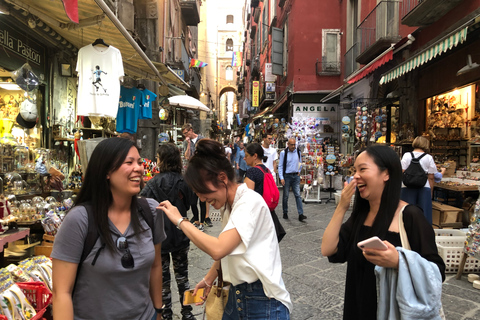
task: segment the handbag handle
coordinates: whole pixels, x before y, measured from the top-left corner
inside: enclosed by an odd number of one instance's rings
[[[221,266],[221,262],[220,261],[220,266],[218,270],[217,268],[217,278],[218,276],[217,282],[217,286],[215,294],[217,297],[221,297],[223,286],[223,275]]]
[[[401,210],[399,214],[399,231],[402,247],[408,250],[412,250],[411,249],[406,231],[405,226],[404,228],[403,214],[403,210],[404,210],[406,206],[404,206]]]

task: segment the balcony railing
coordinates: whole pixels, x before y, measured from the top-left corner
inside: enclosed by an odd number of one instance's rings
[[[187,26],[197,26],[200,21],[200,12],[198,0],[180,0],[180,6],[183,18]]]
[[[341,71],[341,62],[335,61],[331,62],[317,61],[316,64],[316,71],[317,75],[323,75],[321,76],[328,75],[340,75]]]
[[[400,5],[400,15],[402,24],[409,26],[426,26],[432,24],[446,14],[463,0],[403,0]]]
[[[347,77],[355,71],[357,70],[357,64],[356,59],[358,55],[358,43],[356,43],[346,52],[345,57],[345,75],[344,73],[345,78]]]
[[[357,28],[357,37],[359,45],[359,54],[356,61],[363,64],[366,64],[390,46],[390,44],[398,42],[401,38],[399,34],[399,1],[380,1],[377,5],[362,22]]]

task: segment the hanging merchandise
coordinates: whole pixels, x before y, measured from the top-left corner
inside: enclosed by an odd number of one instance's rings
[[[31,66],[27,63],[25,63],[22,67],[12,72],[12,78],[21,89],[28,92],[37,89],[37,88],[39,84],[39,80],[37,76],[33,73]]]
[[[141,98],[140,102],[139,119],[152,119],[152,105],[155,100],[157,97],[157,95],[147,89],[143,89],[139,88],[140,94],[141,94],[140,98]]]
[[[122,58],[120,51],[116,48],[105,44],[107,47],[96,46],[89,44],[79,50],[76,70],[78,73],[79,80],[77,100],[77,115],[82,116],[98,116],[115,117],[117,114],[120,92],[120,80],[124,77],[124,72]],[[102,45],[103,40],[94,42]]]
[[[130,133],[136,133],[138,119],[152,119],[152,103],[156,100],[157,95],[146,89],[134,88],[136,87],[128,88],[121,86],[119,105],[116,122],[116,131],[121,133],[125,132]]]
[[[20,105],[20,110],[16,118],[17,123],[21,126],[28,129],[34,128],[37,122],[37,106],[35,102],[28,99],[25,99]]]

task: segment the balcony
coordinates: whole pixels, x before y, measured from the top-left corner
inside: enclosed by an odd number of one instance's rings
[[[357,70],[357,64],[356,59],[358,55],[358,43],[355,43],[346,53],[344,57],[345,57],[345,72],[344,77],[346,78],[355,71]]]
[[[316,64],[316,74],[320,76],[336,76],[340,75],[341,71],[341,62],[337,61],[323,62],[325,61],[317,61]]]
[[[356,61],[362,64],[366,64],[388,48],[389,48],[392,43],[398,42],[401,38],[399,34],[399,1],[381,1],[375,8],[362,22],[357,28],[357,37],[359,45]]]
[[[400,6],[400,13],[402,24],[412,27],[421,26],[427,26],[437,21],[438,20],[456,6],[464,0],[403,0]]]
[[[199,12],[200,14],[199,4],[197,0],[180,0],[180,6],[182,15],[185,22],[187,26],[197,26],[200,21],[200,17]]]

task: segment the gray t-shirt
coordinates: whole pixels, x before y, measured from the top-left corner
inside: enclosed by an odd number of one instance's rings
[[[77,281],[73,300],[75,320],[100,319],[128,319],[151,320],[155,312],[149,291],[150,270],[155,256],[154,245],[162,242],[166,237],[164,230],[163,214],[157,214],[158,202],[152,199],[147,199],[153,214],[155,226],[155,233],[152,241],[152,232],[143,218],[139,215],[141,226],[146,230],[135,237],[132,227],[128,226],[123,236],[127,237],[128,246],[134,260],[134,269],[126,269],[122,267],[121,258],[125,252],[117,250],[113,253],[106,248],[102,249],[94,265],[91,264],[101,244],[99,238],[94,247],[83,263]],[[83,205],[71,209],[65,218],[56,236],[51,257],[60,260],[79,264],[88,228],[88,215]],[[119,238],[120,232],[109,219],[114,243]]]

